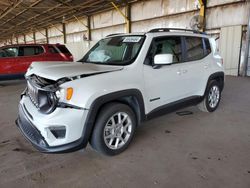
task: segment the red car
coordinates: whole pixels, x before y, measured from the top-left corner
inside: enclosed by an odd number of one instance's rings
[[[72,55],[66,47],[65,45],[57,44],[17,44],[19,45],[15,45],[5,46],[0,48],[0,81],[3,80],[22,78],[25,73],[30,65],[33,61],[73,61],[73,57]]]

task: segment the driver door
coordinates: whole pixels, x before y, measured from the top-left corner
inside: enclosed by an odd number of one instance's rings
[[[16,68],[16,57],[18,53],[18,48],[16,47],[6,47],[8,48],[3,48],[1,49],[0,64],[0,75],[7,75],[16,74],[18,72]]]
[[[159,37],[153,39],[149,51],[145,60],[144,67],[144,73],[145,89],[147,94],[148,104],[148,113],[156,108],[164,105],[181,99],[183,94],[184,83],[182,79],[181,69],[182,65],[183,56],[182,51],[182,38],[178,36],[169,36],[167,37]],[[173,63],[169,65],[165,65],[159,66],[154,65],[154,56],[158,54],[173,54]]]

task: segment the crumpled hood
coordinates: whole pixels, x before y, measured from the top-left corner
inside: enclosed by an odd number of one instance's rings
[[[103,73],[106,72],[114,71],[123,69],[123,66],[122,66],[100,65],[87,63],[75,62],[33,62],[28,70],[25,76],[29,76],[33,74],[37,75],[41,77],[56,81],[57,80],[65,77],[86,76],[93,74]]]

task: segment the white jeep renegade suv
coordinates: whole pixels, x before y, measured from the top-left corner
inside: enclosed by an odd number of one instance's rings
[[[157,115],[175,110],[180,107],[191,105],[197,105],[202,111],[213,112],[218,106],[221,98],[221,94],[224,84],[224,74],[221,57],[217,53],[215,40],[204,33],[190,30],[165,28],[161,29],[154,29],[144,34],[118,34],[108,36],[101,40],[78,62],[73,63],[57,62],[44,63],[34,62],[26,72],[27,88],[22,94],[19,109],[19,114],[16,123],[25,137],[40,151],[53,153],[74,151],[86,147],[88,141],[96,151],[109,155],[119,154],[127,148],[131,141],[139,124],[143,121]]]

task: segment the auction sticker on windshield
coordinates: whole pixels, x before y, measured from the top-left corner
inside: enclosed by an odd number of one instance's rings
[[[133,36],[129,37],[125,37],[123,41],[124,42],[136,43],[139,42],[142,37],[136,36]]]

